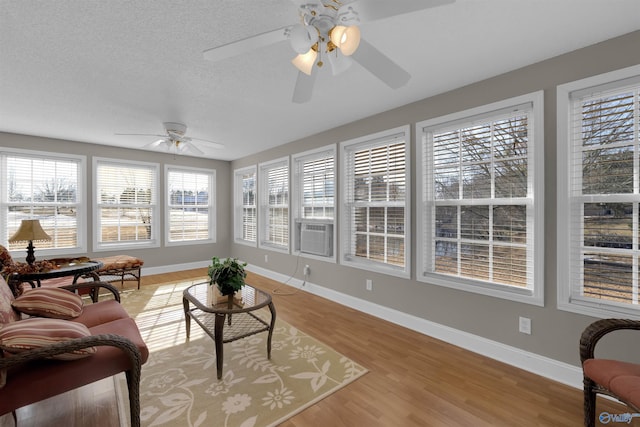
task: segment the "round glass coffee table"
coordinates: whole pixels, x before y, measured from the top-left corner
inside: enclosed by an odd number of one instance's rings
[[[268,332],[267,345],[267,355],[270,360],[271,353],[271,341],[276,319],[276,311],[270,294],[249,285],[242,286],[242,300],[225,297],[226,300],[219,304],[208,304],[207,292],[210,286],[208,282],[191,285],[183,291],[183,304],[185,316],[186,336],[190,338],[190,326],[192,318],[214,341],[215,347],[217,374],[218,379],[222,379],[223,357],[223,344],[263,332]],[[264,310],[258,312],[263,307],[268,307],[268,312]]]

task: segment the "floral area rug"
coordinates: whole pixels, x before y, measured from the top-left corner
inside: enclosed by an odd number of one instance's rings
[[[122,302],[127,311],[134,317],[151,352],[148,362],[143,366],[141,385],[141,421],[143,426],[196,427],[200,426],[241,427],[275,426],[365,374],[367,370],[324,344],[278,319],[273,334],[271,359],[267,359],[266,332],[225,344],[223,377],[219,381],[216,376],[215,350],[213,341],[195,322],[191,322],[191,339],[186,339],[182,298],[182,291],[191,284],[207,280],[207,279],[148,287],[123,293]],[[116,378],[122,425],[128,425],[128,398],[124,374]]]

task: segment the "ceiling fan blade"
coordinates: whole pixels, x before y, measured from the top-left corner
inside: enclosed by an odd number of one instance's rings
[[[299,8],[305,7],[312,8],[317,8],[324,7],[321,1],[317,0],[290,0]]]
[[[389,58],[365,40],[361,39],[358,49],[351,57],[352,58],[390,87],[396,89],[405,85],[411,78],[410,74],[399,66]]]
[[[350,67],[353,62],[353,60],[350,56],[346,56],[341,53],[339,49],[335,49],[334,51],[326,55],[327,59],[331,66],[333,76],[335,76],[345,71]]]
[[[164,137],[167,135],[153,134],[140,134],[122,133],[116,133],[113,135],[124,136],[149,136],[160,137]]]
[[[394,16],[413,12],[446,4],[452,3],[456,0],[398,0],[394,1],[384,0],[356,0],[340,7],[337,14],[338,22],[344,25],[348,25],[369,22]]]
[[[291,26],[287,26],[243,39],[206,50],[203,53],[204,58],[211,61],[217,61],[240,55],[264,47],[289,39],[287,33]]]
[[[181,148],[183,152],[188,152],[200,155],[204,155],[205,153],[197,147],[196,147],[194,143],[190,141],[182,141],[181,145],[180,149]]]
[[[162,138],[155,141],[145,145],[141,148],[156,148],[163,144],[168,145],[168,141],[166,138]]]
[[[219,149],[224,149],[225,147],[225,145],[214,141],[197,138],[189,138],[192,140],[203,142],[210,145],[212,148]]]
[[[308,102],[311,98],[315,81],[317,74],[314,67],[310,76],[303,72],[298,72],[296,83],[292,100],[295,103],[304,103]]]

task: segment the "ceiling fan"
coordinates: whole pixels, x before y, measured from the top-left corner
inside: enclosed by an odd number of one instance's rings
[[[116,135],[131,136],[151,136],[161,138],[142,147],[143,148],[151,148],[156,149],[160,147],[164,148],[164,151],[171,152],[178,154],[189,154],[204,155],[205,153],[196,146],[192,141],[200,141],[209,145],[213,148],[219,149],[224,148],[223,144],[207,140],[188,137],[185,136],[187,128],[186,124],[174,122],[163,122],[166,135],[156,134],[132,134],[116,133]]]
[[[346,70],[354,60],[390,87],[396,89],[406,84],[410,78],[410,74],[361,37],[359,25],[373,21],[454,2],[456,0],[356,0],[343,3],[338,0],[291,0],[298,6],[302,23],[281,28],[203,51],[204,59],[216,61],[239,55],[283,41],[288,39],[297,56],[291,61],[299,70],[292,101],[300,104],[310,100],[318,69],[324,65],[325,58],[330,64],[334,75]]]

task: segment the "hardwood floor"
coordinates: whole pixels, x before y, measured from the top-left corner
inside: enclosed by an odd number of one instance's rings
[[[442,342],[382,320],[260,276],[249,273],[248,281],[253,285],[272,292],[278,316],[366,367],[370,371],[365,376],[283,423],[281,427],[329,426],[333,427],[490,426],[582,426],[582,391],[561,384]],[[113,381],[107,379],[52,399],[20,409],[18,415],[18,427],[62,426],[69,427],[113,427],[119,425]],[[153,276],[142,277],[142,286],[206,275],[206,268]],[[597,413],[604,411],[616,414],[630,412],[623,406],[604,399],[598,401]],[[9,413],[1,418],[0,426],[14,426]],[[125,283],[125,289],[135,289],[135,282]],[[640,426],[640,420],[634,419],[633,425]]]

